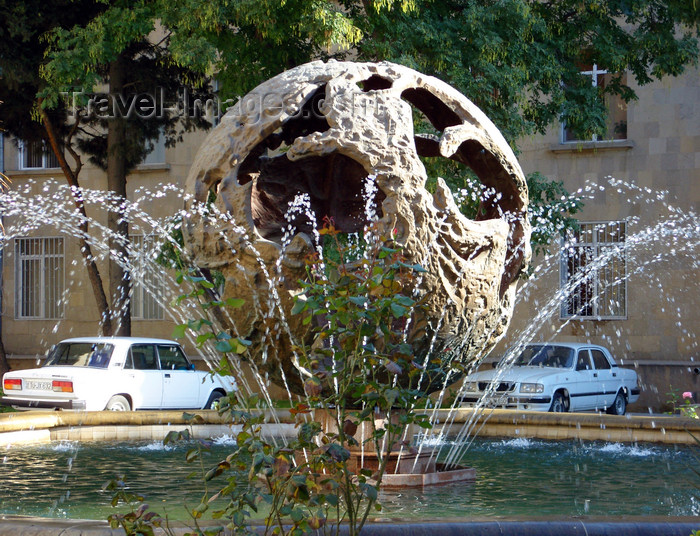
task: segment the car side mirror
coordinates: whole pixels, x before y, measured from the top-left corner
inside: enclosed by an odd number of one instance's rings
[[[193,371],[197,370],[195,369],[195,365],[191,363],[188,366],[188,370]]]
[[[492,364],[492,368],[496,369],[497,368],[498,368],[499,363],[498,361],[494,361]]]

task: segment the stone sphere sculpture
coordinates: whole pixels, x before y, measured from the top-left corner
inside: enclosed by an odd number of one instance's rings
[[[510,147],[495,126],[471,101],[442,81],[396,64],[315,61],[283,72],[254,89],[226,113],[201,146],[187,178],[187,214],[183,227],[187,251],[199,268],[222,271],[226,281],[222,298],[243,298],[246,305],[223,314],[223,321],[232,334],[251,340],[250,358],[271,380],[301,394],[305,373],[294,359],[290,341],[301,331],[300,318],[290,314],[292,299],[305,275],[304,257],[315,249],[310,222],[294,216],[294,234],[282,241],[289,224],[288,206],[299,193],[307,193],[313,218],[319,223],[328,215],[342,232],[361,232],[366,221],[364,190],[367,177],[376,177],[376,213],[379,229],[402,247],[404,255],[427,270],[419,284],[427,305],[425,316],[412,324],[409,339],[419,360],[433,355],[467,364],[487,353],[503,335],[511,317],[518,277],[530,260],[530,227],[527,215],[528,195],[524,175]],[[427,175],[420,156],[448,158],[468,166],[483,184],[496,193],[481,202],[477,217],[472,221],[461,214],[447,185],[439,178],[434,194],[425,189]],[[434,128],[434,134],[424,135],[414,133],[414,118],[425,118]],[[435,382],[425,390],[440,388]]]

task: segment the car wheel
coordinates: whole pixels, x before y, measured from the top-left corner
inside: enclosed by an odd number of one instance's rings
[[[129,402],[124,396],[116,395],[111,397],[106,406],[104,410],[113,411],[131,411],[131,407]]]
[[[554,394],[551,405],[549,411],[552,412],[568,412],[568,406],[565,398],[563,394],[559,392]]]
[[[217,409],[219,400],[224,396],[221,392],[217,391],[211,392],[211,394],[207,402],[204,407],[204,409]]]
[[[621,391],[617,393],[616,397],[611,406],[607,409],[607,413],[615,415],[624,415],[626,412],[626,399],[623,393]]]

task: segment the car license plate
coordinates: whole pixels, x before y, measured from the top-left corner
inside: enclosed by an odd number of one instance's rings
[[[28,390],[52,390],[52,381],[45,381],[27,380],[26,385]]]

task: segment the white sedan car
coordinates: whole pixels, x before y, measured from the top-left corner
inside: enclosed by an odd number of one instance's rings
[[[178,343],[161,339],[122,337],[68,338],[51,348],[45,364],[40,368],[8,372],[3,377],[4,396],[0,403],[20,409],[55,408],[82,410],[106,410],[125,411],[143,409],[211,409],[226,392],[236,389],[232,378],[195,370]]]
[[[594,410],[620,415],[625,414],[628,404],[638,401],[639,393],[636,371],[619,367],[615,362],[607,349],[601,346],[577,343],[527,344],[510,364],[502,362],[492,370],[476,372],[467,376],[464,383],[462,401],[467,407],[475,407],[480,404],[491,407],[560,412]]]

